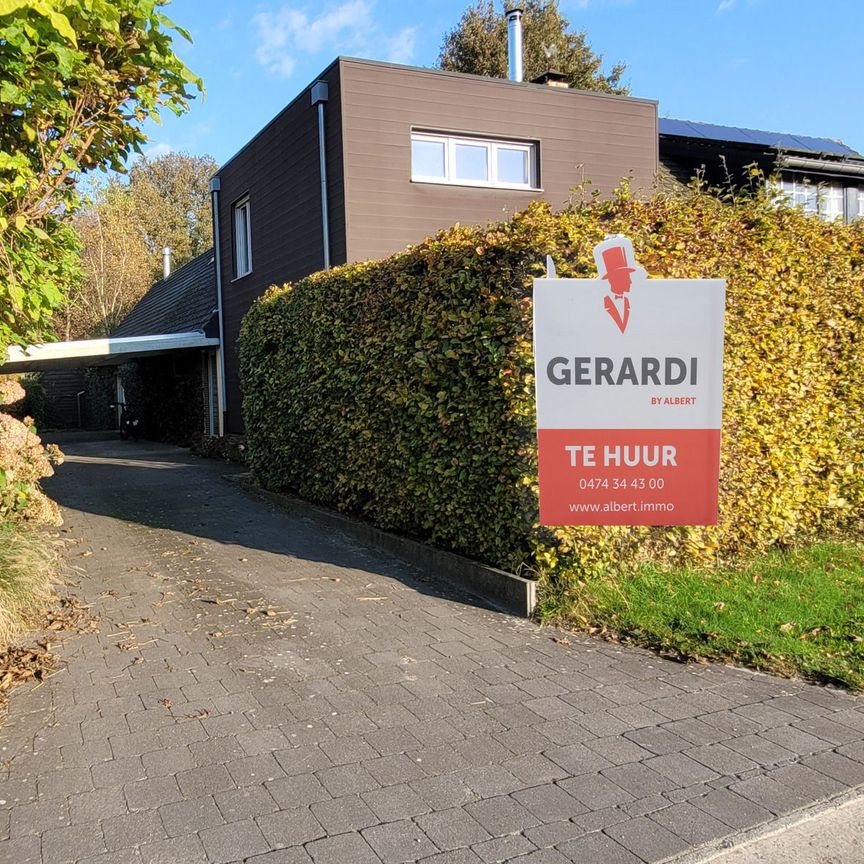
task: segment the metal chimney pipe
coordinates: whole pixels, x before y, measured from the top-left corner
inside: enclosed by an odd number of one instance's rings
[[[523,56],[522,9],[517,7],[506,12],[508,27],[508,70],[509,80],[523,82]]]
[[[172,251],[170,247],[163,247],[163,278],[167,278],[171,272],[171,255]]]

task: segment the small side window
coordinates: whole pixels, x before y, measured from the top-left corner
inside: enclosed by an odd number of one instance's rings
[[[233,205],[233,233],[235,278],[239,278],[251,272],[252,268],[251,245],[251,224],[249,199],[248,195]]]

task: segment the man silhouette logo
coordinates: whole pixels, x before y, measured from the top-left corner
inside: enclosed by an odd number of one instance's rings
[[[630,300],[628,296],[634,280],[645,277],[645,271],[635,265],[632,244],[629,239],[620,235],[611,235],[595,247],[594,254],[598,269],[602,274],[600,278],[608,282],[611,294],[604,296],[604,308],[623,334],[626,330],[630,315]]]

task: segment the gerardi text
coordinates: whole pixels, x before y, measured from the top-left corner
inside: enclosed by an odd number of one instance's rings
[[[571,358],[558,356],[549,360],[546,367],[546,374],[551,384],[563,386],[568,385],[581,386],[598,385],[621,386],[627,384],[637,386],[671,386],[684,384],[696,386],[698,382],[698,358],[660,357],[647,356],[635,358],[627,356],[619,360],[604,356]]]

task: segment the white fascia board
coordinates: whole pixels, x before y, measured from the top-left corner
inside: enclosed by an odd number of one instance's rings
[[[130,337],[112,337],[97,339],[47,343],[25,347],[15,346],[8,347],[6,362],[2,366],[3,371],[14,372],[16,364],[31,366],[35,364],[48,366],[54,361],[80,359],[91,359],[95,362],[125,355],[171,351],[192,348],[214,347],[219,345],[219,338],[207,338],[201,331],[184,333]]]

